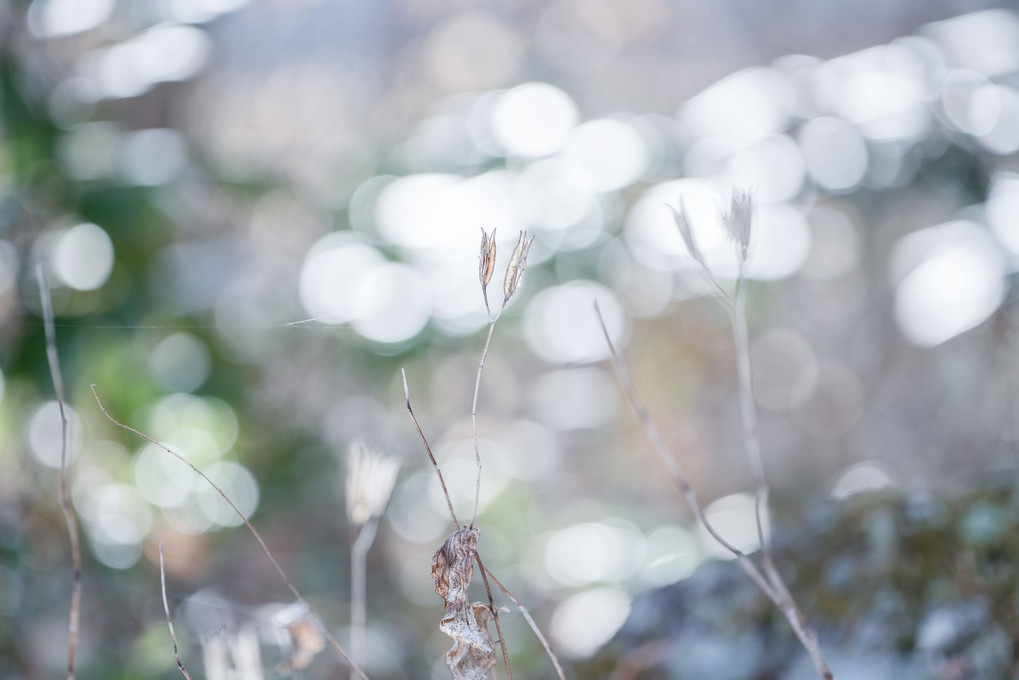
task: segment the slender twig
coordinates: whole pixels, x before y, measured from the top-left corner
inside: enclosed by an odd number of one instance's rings
[[[178,645],[168,604],[166,585],[163,543],[159,542],[160,571],[161,591],[164,610],[173,646],[174,655],[178,668],[187,680],[192,680],[188,672],[185,668],[180,658],[178,650]]]
[[[499,611],[495,604],[491,589],[489,583],[489,575],[481,560],[479,553],[475,550],[474,557],[479,568],[489,603],[489,608],[492,614],[498,636],[507,676],[507,680],[512,680],[512,675],[509,663],[508,652],[499,617]]]
[[[409,414],[423,444],[439,480],[452,519],[455,526],[460,526],[454,511],[452,501],[443,477],[441,470],[438,465],[430,446],[416,417],[412,409],[405,369],[401,369],[403,380],[406,407]]]
[[[645,435],[666,466],[671,478],[682,494],[689,509],[699,523],[717,543],[733,555],[746,573],[770,599],[774,600],[776,595],[765,577],[745,553],[734,546],[719,534],[705,514],[694,491],[681,472],[675,460],[658,429],[654,424],[634,385],[629,370],[611,339],[599,306],[595,301],[594,306],[600,326],[609,348],[615,371],[625,394],[637,416]]]
[[[476,458],[477,472],[472,516],[469,528],[474,528],[479,505],[482,467],[479,446],[479,438],[477,424],[477,408],[482,374],[498,315],[490,318],[489,328],[486,340],[477,371],[473,398],[472,409],[473,442]]]
[[[755,483],[755,517],[758,536],[764,562],[770,562],[772,558],[772,544],[770,527],[769,488],[765,475],[757,431],[757,420],[753,394],[751,361],[745,310],[746,284],[744,265],[741,265],[735,293],[732,303],[729,307],[736,360],[741,419],[745,450],[749,459]]]
[[[61,456],[59,478],[59,502],[68,530],[72,559],[73,580],[68,630],[68,657],[67,676],[68,680],[75,680],[75,660],[79,629],[82,582],[82,562],[78,522],[70,503],[67,487],[68,452],[71,436],[70,423],[65,410],[65,394],[56,342],[54,318],[48,282],[44,265],[40,262],[37,267],[36,271],[42,307],[47,357],[61,420]]]
[[[546,638],[524,605],[486,568],[482,567],[482,573],[487,575],[504,594],[507,598],[511,600],[520,611],[522,615],[542,645],[553,664],[560,680],[565,680],[565,676],[559,661],[557,657],[552,650]]]
[[[609,348],[615,370],[627,398],[637,415],[645,435],[663,460],[674,482],[680,490],[690,510],[700,524],[715,540],[735,557],[739,565],[748,576],[782,613],[812,660],[818,675],[826,680],[835,680],[833,675],[823,659],[816,633],[801,612],[769,555],[762,555],[761,569],[744,553],[733,546],[719,535],[704,513],[692,489],[680,472],[672,455],[650,417],[634,386],[627,367],[612,342],[599,307],[595,302],[595,312]]]
[[[285,584],[297,600],[312,610],[311,606],[293,584],[268,547],[261,535],[246,516],[215,482],[182,455],[140,431],[117,420],[110,415],[98,397],[95,384],[90,388],[103,415],[113,424],[138,436],[165,451],[185,464],[210,485],[224,500],[241,520],[257,541],[265,554]],[[341,656],[362,679],[368,680],[368,676],[364,672],[351,658],[323,625],[322,632]]]

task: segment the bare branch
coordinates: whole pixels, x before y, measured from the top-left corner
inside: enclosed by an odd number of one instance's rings
[[[439,480],[450,514],[455,526],[460,526],[454,511],[450,496],[441,471],[428,442],[413,411],[411,404],[408,385],[405,370],[401,368],[407,410],[423,444]]]
[[[272,553],[263,538],[244,513],[240,511],[234,503],[216,483],[183,456],[168,447],[136,429],[122,423],[111,416],[102,403],[98,396],[94,383],[90,388],[103,415],[113,424],[140,437],[170,454],[188,466],[211,486],[225,501],[244,524],[255,538],[274,568],[296,599],[310,609],[310,605],[293,584]],[[362,679],[368,680],[367,676],[327,630],[323,628],[322,632],[341,656]]]
[[[178,668],[187,680],[193,680],[183,665],[178,652],[178,645],[169,609],[166,588],[165,568],[163,544],[161,541],[159,544],[160,568],[161,591],[164,610],[173,646],[174,656],[176,660]]]
[[[66,401],[56,342],[53,311],[48,282],[44,265],[40,261],[36,270],[43,315],[47,358],[57,400],[61,423],[61,457],[59,477],[59,503],[68,529],[72,559],[73,580],[68,629],[68,680],[75,680],[75,661],[79,627],[82,584],[82,562],[79,531],[77,520],[70,503],[67,487],[68,450],[71,439],[70,425],[65,408]]]
[[[560,680],[565,680],[565,676],[561,666],[557,657],[552,650],[547,640],[526,608],[487,568],[482,567],[479,558],[479,567],[481,567],[482,573],[492,580],[508,599],[510,599],[519,610],[544,648],[555,668],[558,676]]]

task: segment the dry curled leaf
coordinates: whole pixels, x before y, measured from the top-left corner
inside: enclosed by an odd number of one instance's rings
[[[431,576],[435,583],[435,591],[445,600],[445,613],[440,623],[440,630],[454,639],[454,644],[446,656],[446,662],[454,680],[482,680],[495,663],[495,657],[491,639],[486,627],[489,611],[487,605],[469,602],[468,589],[473,573],[474,558],[479,530],[464,528],[452,533],[433,557]],[[479,609],[484,611],[479,618]]]
[[[286,659],[277,669],[280,674],[285,674],[291,671],[306,668],[317,654],[325,648],[326,642],[317,619],[305,603],[297,602],[276,613],[275,622],[286,634],[288,638],[290,651]]]
[[[518,289],[525,269],[528,253],[534,238],[533,236],[528,237],[526,231],[521,231],[517,242],[508,264],[504,281],[504,305]]]
[[[487,650],[460,639],[456,639],[453,646],[446,654],[445,661],[452,675],[452,680],[487,680],[490,672],[496,665],[494,650],[487,629],[487,625],[493,618],[491,610],[487,604],[476,602],[471,605],[472,615],[489,644]]]

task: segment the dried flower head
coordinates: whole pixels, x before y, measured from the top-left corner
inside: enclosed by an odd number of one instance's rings
[[[348,449],[346,482],[346,508],[348,519],[353,526],[361,527],[371,519],[382,515],[389,501],[397,476],[399,465],[395,459],[386,456],[368,447],[361,440],[355,440]]]
[[[724,215],[724,221],[730,237],[735,244],[742,264],[746,263],[748,255],[750,242],[754,208],[752,191],[746,190],[735,190],[732,195],[729,211]]]
[[[294,670],[306,668],[317,654],[325,648],[326,641],[321,628],[321,624],[305,603],[295,602],[276,613],[273,619],[277,627],[286,635],[288,650],[287,657],[277,670],[279,674],[284,675]]]
[[[486,289],[493,275],[496,258],[496,248],[495,235],[496,231],[494,228],[490,236],[486,233],[483,227],[481,228],[482,236],[479,258],[479,279],[483,290]]]
[[[690,220],[685,208],[685,205],[681,199],[678,210],[670,205],[668,206],[673,213],[675,221],[685,245],[690,255],[702,266],[706,266],[703,256],[693,235]]]
[[[503,307],[506,304],[519,287],[525,270],[528,253],[534,238],[533,236],[528,237],[526,231],[521,231],[516,245],[511,256],[506,272],[504,282],[504,298]]]

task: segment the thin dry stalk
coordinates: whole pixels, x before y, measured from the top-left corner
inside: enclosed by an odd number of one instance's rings
[[[482,464],[479,447],[479,438],[477,424],[477,406],[482,374],[498,316],[490,319],[488,333],[477,371],[472,406],[472,417],[473,439],[477,470],[473,510],[469,528],[474,528],[479,505]]]
[[[56,343],[54,318],[48,282],[44,265],[40,261],[36,270],[43,315],[47,358],[61,419],[61,459],[59,477],[59,503],[68,529],[72,559],[73,582],[68,629],[68,680],[75,680],[75,660],[79,629],[82,582],[82,562],[79,531],[77,520],[70,503],[67,487],[68,450],[71,436],[70,425],[65,409],[65,394]]]
[[[222,490],[219,486],[193,464],[180,454],[138,430],[120,422],[111,416],[105,408],[98,396],[95,384],[91,384],[91,389],[95,399],[102,413],[110,422],[119,427],[138,436],[165,451],[182,462],[203,479],[223,498],[255,538],[272,565],[285,584],[297,600],[311,610],[311,606],[295,587],[270,550],[260,534],[247,517]],[[353,671],[364,680],[369,680],[367,676],[329,632],[323,627],[322,633],[347,663],[351,666]]]
[[[425,448],[431,463],[440,483],[451,517],[455,526],[459,527],[460,523],[458,522],[444,478],[428,442],[413,411],[410,398],[409,391],[405,369],[401,369],[403,381],[406,407],[411,419],[420,438]]]
[[[546,638],[524,605],[502,584],[498,580],[488,569],[482,566],[479,558],[478,563],[483,575],[487,575],[503,593],[507,598],[511,600],[520,611],[522,615],[542,645],[553,664],[560,680],[565,680],[565,676],[561,666],[557,657],[552,650]]]
[[[615,371],[625,394],[636,414],[646,437],[665,464],[674,482],[681,492],[689,509],[696,519],[715,541],[735,557],[739,565],[748,576],[782,613],[812,660],[819,676],[825,680],[835,680],[833,675],[822,657],[816,634],[797,606],[770,556],[762,551],[762,568],[758,567],[748,556],[723,538],[707,518],[693,490],[680,471],[673,456],[650,417],[634,385],[628,369],[611,340],[599,307],[595,302],[595,310],[600,326],[609,348]]]
[[[489,604],[489,608],[492,613],[504,661],[504,665],[508,680],[512,680],[512,675],[509,663],[507,647],[498,616],[498,611],[495,604],[489,582],[489,575],[481,560],[479,553],[475,550],[474,557],[479,568]]]
[[[187,680],[192,680],[190,675],[183,665],[179,655],[177,639],[175,633],[169,608],[166,587],[165,569],[163,543],[159,542],[160,569],[161,591],[164,610],[173,646],[174,655],[179,670]]]

